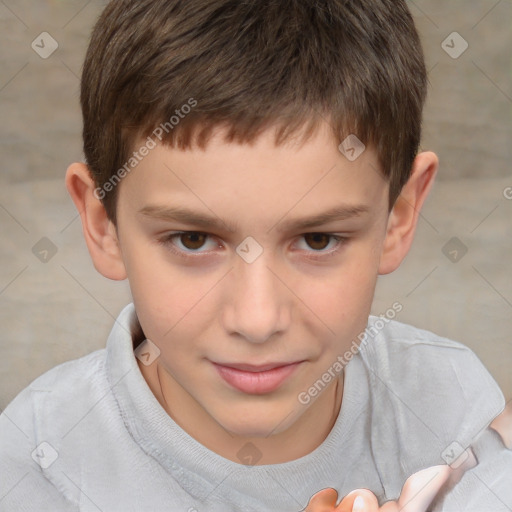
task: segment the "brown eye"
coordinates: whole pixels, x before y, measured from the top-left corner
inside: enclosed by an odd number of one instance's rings
[[[191,261],[195,259],[210,256],[218,251],[221,247],[217,242],[217,245],[211,235],[202,232],[186,231],[182,231],[168,234],[157,240],[160,245],[164,246],[167,251],[181,258],[187,259]],[[215,249],[212,251],[207,251],[210,242],[210,249]]]
[[[183,233],[179,235],[180,241],[186,249],[192,250],[196,250],[201,248],[204,244],[207,238],[207,234],[202,233],[189,232],[191,233]]]
[[[312,249],[320,251],[325,249],[329,244],[330,240],[333,239],[331,235],[319,233],[312,233],[303,235],[307,243]]]

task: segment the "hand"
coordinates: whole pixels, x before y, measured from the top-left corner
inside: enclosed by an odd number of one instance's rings
[[[304,512],[410,512],[425,512],[444,486],[452,485],[461,479],[463,473],[473,465],[473,461],[465,464],[463,468],[453,469],[448,465],[434,466],[418,472],[408,478],[397,501],[389,501],[379,508],[378,501],[374,494],[366,489],[359,489],[351,492],[336,507],[337,493],[334,489],[326,489],[313,496]]]
[[[499,433],[505,445],[508,449],[512,449],[512,400],[507,405],[502,413],[494,419],[490,426]]]

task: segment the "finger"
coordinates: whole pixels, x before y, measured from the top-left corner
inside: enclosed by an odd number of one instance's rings
[[[440,490],[449,479],[453,471],[449,466],[443,465],[441,466],[435,466],[425,469],[414,474],[408,478],[402,490],[398,503],[401,512],[425,512]]]
[[[379,510],[379,512],[402,512],[402,510],[400,509],[397,501],[389,501],[384,504]]]
[[[304,512],[333,512],[335,507],[338,495],[337,491],[331,488],[325,489],[315,494],[310,500],[307,507]]]
[[[503,412],[492,421],[490,427],[497,431],[500,435],[505,445],[508,449],[512,449],[512,402],[510,402],[505,408]]]
[[[335,509],[335,512],[378,512],[379,508],[377,499],[373,493],[367,489],[358,489],[348,494]]]

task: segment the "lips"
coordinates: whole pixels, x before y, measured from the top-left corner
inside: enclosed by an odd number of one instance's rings
[[[279,363],[277,362],[275,363],[271,363],[263,365],[238,364],[234,364],[228,363],[225,364],[221,363],[214,363],[221,366],[238,370],[248,372],[262,372],[291,365],[296,363],[283,362]]]
[[[212,363],[224,381],[234,388],[245,393],[252,394],[263,394],[270,393],[277,390],[295,371],[302,362],[288,363],[277,362],[263,365],[254,365],[239,363]]]

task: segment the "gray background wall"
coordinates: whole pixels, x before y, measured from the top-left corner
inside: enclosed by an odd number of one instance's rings
[[[0,324],[3,330],[0,339],[0,405],[1,409],[34,378],[57,364],[103,347],[116,315],[130,299],[128,284],[108,281],[96,273],[89,259],[76,211],[64,187],[63,176],[70,162],[81,160],[81,120],[78,102],[79,78],[90,29],[106,1],[73,0],[0,0]],[[423,147],[439,153],[442,171],[423,213],[413,249],[398,272],[380,279],[373,309],[374,314],[384,313],[396,300],[404,305],[398,319],[461,341],[473,349],[498,381],[508,400],[512,399],[512,199],[512,174],[510,169],[512,137],[512,0],[417,0],[409,3],[423,39],[430,73],[431,88],[425,118]],[[58,48],[47,60],[40,57],[30,45],[43,32],[47,32],[58,42]],[[463,41],[452,37],[447,40],[449,55],[441,45],[454,30],[470,45],[457,59]],[[48,261],[39,261],[33,248],[48,248]],[[458,249],[457,259],[453,261],[453,249]]]

